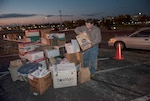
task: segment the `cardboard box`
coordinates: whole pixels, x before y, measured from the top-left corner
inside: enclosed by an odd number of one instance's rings
[[[30,52],[26,54],[27,59],[31,62],[35,61],[39,59],[43,59],[44,57],[44,52],[42,51],[32,51],[34,52]]]
[[[40,36],[40,34],[39,30],[25,30],[25,36],[29,37],[36,36]]]
[[[74,53],[74,48],[72,44],[70,43],[66,43],[65,45],[65,49],[68,54],[70,53]]]
[[[34,42],[34,47],[37,48],[43,45],[41,42]]]
[[[91,48],[91,42],[89,37],[87,33],[83,32],[83,33],[76,36],[76,38],[80,46],[83,51],[88,49]]]
[[[50,45],[51,44],[50,39],[42,38],[41,39],[41,43],[46,45]]]
[[[19,43],[18,46],[20,55],[21,54],[27,54],[25,53],[30,52],[34,50],[35,50],[35,45],[34,44],[36,43],[32,43],[28,42],[30,43],[26,42],[28,43]]]
[[[78,59],[77,58],[77,54],[80,54],[78,53],[73,53],[71,54],[65,54],[65,58],[71,63],[75,63],[73,64],[78,65],[79,63]]]
[[[80,48],[78,43],[77,40],[72,39],[71,42],[72,43],[67,43],[65,44],[65,48],[67,53],[73,53],[80,52]]]
[[[28,46],[20,48],[19,49],[19,53],[23,55],[27,53],[35,50],[35,47],[33,46]]]
[[[48,74],[43,77],[40,78],[34,77],[33,76],[29,74],[28,76],[30,85],[30,88],[31,92],[35,92],[39,94],[43,94],[52,84],[52,79],[51,78],[50,71]]]
[[[81,52],[79,52],[75,55],[77,56],[77,60],[81,62],[80,63],[81,67],[83,67],[83,53]]]
[[[43,68],[47,68],[48,66],[48,64],[46,62],[46,58],[43,58],[33,61],[35,63],[40,63],[41,64]]]
[[[44,38],[45,38],[45,34],[48,33],[52,32],[51,31],[51,29],[40,29],[40,36]]]
[[[21,60],[22,59],[18,59],[10,61],[9,67],[12,68],[20,68],[23,64]]]
[[[53,49],[51,50],[45,50],[45,55],[47,58],[60,56],[60,53],[58,49]]]
[[[16,80],[24,81],[18,74],[18,69],[20,68],[13,68],[9,67],[8,69],[10,73],[12,80],[13,81],[18,81]]]
[[[50,39],[51,45],[52,46],[57,46],[58,45],[57,42],[57,38],[55,37],[52,39]]]
[[[40,47],[36,47],[35,49],[40,51],[44,51],[45,53],[46,50],[50,50],[54,48],[53,47],[49,45],[41,45]]]
[[[53,46],[53,48],[59,50],[61,58],[62,57],[64,57],[66,51],[65,50],[65,46],[63,45],[59,46]]]
[[[56,65],[54,69],[53,70],[53,87],[56,88],[61,88],[65,87],[76,86],[77,84],[77,75],[76,68],[74,64],[75,63],[67,63],[65,64],[60,64]]]
[[[41,35],[42,38],[50,39],[54,39],[54,36],[56,39],[56,34],[58,33],[54,33],[48,32],[49,33],[45,32],[47,33]]]
[[[7,36],[6,36],[8,40],[13,40],[13,34],[7,34]]]
[[[32,36],[28,37],[24,37],[24,41],[27,42],[40,42],[40,36]]]
[[[65,39],[65,33],[56,33],[56,37],[59,39]]]
[[[67,40],[57,40],[57,44],[58,46],[61,45],[65,45],[66,41]]]

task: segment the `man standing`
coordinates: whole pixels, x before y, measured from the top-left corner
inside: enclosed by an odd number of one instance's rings
[[[84,67],[89,67],[90,65],[90,69],[91,75],[94,75],[95,71],[96,73],[97,62],[97,58],[99,50],[99,44],[101,41],[101,33],[100,29],[96,26],[94,24],[92,19],[88,19],[85,21],[85,25],[83,26],[82,26],[75,28],[75,31],[77,34],[81,34],[82,32],[86,32],[89,36],[92,43],[91,42],[92,46],[92,47],[88,49],[83,52],[83,63]]]

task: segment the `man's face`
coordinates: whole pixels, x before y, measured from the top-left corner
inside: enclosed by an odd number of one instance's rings
[[[94,24],[89,23],[85,23],[85,24],[87,28],[87,29],[91,29],[93,25]]]

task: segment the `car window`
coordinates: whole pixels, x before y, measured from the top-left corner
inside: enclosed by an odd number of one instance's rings
[[[149,30],[145,30],[131,36],[132,37],[150,37],[150,28]]]

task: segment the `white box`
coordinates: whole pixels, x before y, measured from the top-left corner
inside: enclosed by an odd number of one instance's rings
[[[19,43],[18,46],[19,53],[24,55],[25,54],[31,51],[34,51],[35,50],[35,46],[34,43]]]
[[[54,37],[56,37],[55,33],[52,34],[52,32],[49,36],[49,39],[54,39]]]
[[[31,46],[19,47],[19,53],[21,54],[25,54],[29,52],[36,50],[35,49],[34,45]]]
[[[42,51],[33,51],[35,52],[30,52],[26,54],[27,59],[31,62],[36,61],[36,60],[44,58],[44,52]]]
[[[80,48],[78,43],[77,40],[74,39],[74,41],[72,38],[71,43],[67,43],[65,44],[65,48],[68,54],[69,53],[75,53],[80,52]]]
[[[45,55],[47,58],[60,56],[60,53],[58,49],[47,50],[46,48],[45,53]]]
[[[40,42],[34,42],[34,47],[37,48],[43,45],[42,44],[41,42]]]
[[[61,38],[65,38],[65,33],[57,33],[56,35],[58,39]]]
[[[23,81],[23,80],[18,74],[18,69],[20,68],[13,68],[9,67],[8,70],[9,70],[11,75],[12,81],[17,81],[18,80]]]
[[[78,43],[77,40],[73,39],[72,38],[71,42],[73,46],[74,50],[74,53],[80,52],[80,48]]]
[[[53,74],[52,78],[53,76],[53,84],[54,88],[61,88],[65,87],[76,86],[77,84],[77,75],[76,68],[74,64],[75,63],[67,63],[65,64],[59,64],[55,66],[55,69],[54,67],[52,74]]]
[[[32,62],[43,64],[42,65],[43,68],[47,68],[46,59],[47,58],[43,58],[39,59]]]
[[[45,36],[46,39],[54,39],[54,37],[56,37],[55,33],[48,33],[50,34],[46,33]]]
[[[29,37],[34,36],[40,36],[40,34],[39,30],[26,30],[25,32],[25,36]]]
[[[66,51],[69,55],[69,53],[74,53],[74,49],[72,44],[70,43],[66,43],[65,46]]]

